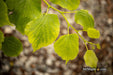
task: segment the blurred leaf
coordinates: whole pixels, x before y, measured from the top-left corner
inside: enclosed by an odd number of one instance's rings
[[[60,25],[59,20],[57,15],[53,14],[48,14],[41,17],[42,18],[36,19],[34,20],[29,23],[28,24],[26,27],[26,28],[25,32],[28,37],[29,41],[32,45],[34,52],[42,47],[47,46],[55,41],[58,36],[60,28]]]
[[[4,26],[5,25],[11,25],[9,20],[8,15],[7,7],[3,0],[0,0],[0,27]]]
[[[98,59],[95,54],[93,50],[87,50],[84,56],[84,59],[87,66],[94,68],[98,67],[97,66]]]
[[[93,28],[89,28],[87,31],[88,36],[91,38],[95,38],[95,39],[100,37],[100,33],[99,30],[97,30]]]
[[[69,10],[73,10],[77,9],[80,3],[80,0],[50,0],[52,3],[60,5],[60,6]]]
[[[2,42],[4,42],[4,36],[2,32],[0,30],[0,50],[2,47]]]
[[[89,14],[87,10],[80,10],[76,12],[75,17],[75,22],[78,24],[82,25],[84,30],[87,30],[89,28],[94,28],[94,20],[91,14]]]
[[[94,44],[93,46],[92,44],[91,46],[94,51],[95,47]]]
[[[14,12],[12,13],[14,14],[10,15],[10,20],[13,21],[11,22],[15,24],[17,29],[22,33],[24,34],[25,27],[27,23],[35,18],[40,17],[41,11],[41,0],[6,0],[7,5],[10,10]]]
[[[76,58],[78,54],[79,50],[79,39],[77,35],[78,34],[70,34],[68,35],[64,35],[62,36],[55,42],[54,47],[56,53],[64,60],[66,60],[66,64],[69,60],[72,60]]]
[[[97,49],[101,49],[101,48],[100,44],[96,44],[97,48]]]
[[[16,38],[12,36],[8,37],[5,37],[5,39],[2,45],[2,51],[3,51],[5,55],[15,57],[13,56],[18,56],[23,49],[22,44],[23,43],[19,42],[21,41]]]

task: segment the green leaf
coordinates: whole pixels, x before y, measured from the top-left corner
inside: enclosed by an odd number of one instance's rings
[[[2,42],[4,42],[4,36],[2,32],[0,30],[0,50],[2,47]]]
[[[94,38],[95,39],[100,37],[100,32],[97,30],[93,28],[88,28],[87,33],[90,38]]]
[[[100,44],[96,44],[97,48],[97,49],[101,49],[101,48]]]
[[[70,34],[68,35],[64,35],[62,36],[55,42],[54,47],[56,53],[64,60],[66,60],[66,63],[70,60],[76,59],[74,58],[77,57],[79,50],[79,39],[77,35],[78,34]]]
[[[29,41],[32,45],[34,52],[42,47],[47,46],[55,41],[58,36],[60,28],[60,25],[59,20],[57,15],[53,14],[48,14],[46,15],[45,15],[40,18],[34,20],[27,24],[25,32],[28,37]]]
[[[5,25],[10,25],[10,24],[8,16],[7,7],[3,0],[0,0],[0,27],[1,27]]]
[[[30,21],[34,19],[35,18],[40,17],[41,11],[41,0],[7,0],[6,2],[9,9],[13,11],[13,13],[14,14],[10,15],[10,20],[15,24],[17,29],[22,33],[24,34],[26,24]]]
[[[83,29],[86,30],[89,28],[94,28],[94,19],[91,14],[89,14],[87,10],[80,10],[76,12],[75,17],[75,21],[76,23],[81,25],[82,27],[83,25]]]
[[[19,42],[21,41],[16,38],[12,36],[8,37],[5,37],[5,39],[2,45],[2,51],[3,51],[5,55],[15,57],[13,56],[18,56],[23,49],[22,44],[23,43]]]
[[[69,10],[73,10],[77,9],[80,3],[80,0],[50,0],[52,3],[60,5],[60,6]]]
[[[98,59],[95,54],[93,50],[87,50],[84,56],[84,58],[86,65],[90,67],[95,68],[97,67]]]

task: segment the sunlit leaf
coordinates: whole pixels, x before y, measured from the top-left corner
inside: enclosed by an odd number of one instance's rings
[[[4,40],[4,36],[2,32],[0,30],[0,50],[2,47],[2,43]]]
[[[98,59],[93,50],[87,50],[84,56],[85,64],[90,67],[96,68],[97,66]]]
[[[56,53],[64,60],[66,60],[66,64],[69,60],[72,60],[76,58],[78,54],[79,50],[79,39],[77,35],[78,34],[70,34],[68,35],[64,35],[62,36],[55,42],[54,47]]]
[[[24,34],[25,27],[27,23],[35,18],[40,17],[41,11],[41,0],[6,0],[7,5],[10,11],[11,10],[13,12],[11,16],[10,14],[10,18],[11,22],[13,22],[16,26],[16,27],[20,32]]]
[[[80,0],[50,0],[52,3],[60,5],[60,6],[69,10],[73,10],[77,9],[80,3]]]
[[[75,21],[76,23],[81,25],[82,27],[83,25],[83,29],[86,30],[89,28],[94,28],[94,20],[91,14],[89,14],[87,10],[80,10],[76,12],[75,17]]]
[[[97,30],[93,28],[89,28],[87,31],[87,33],[90,38],[94,38],[95,39],[100,37],[100,33],[99,30]]]
[[[36,19],[34,20],[29,23],[28,24],[26,27],[26,28],[25,32],[28,37],[29,41],[32,45],[33,49],[34,52],[42,47],[47,46],[55,41],[58,36],[60,28],[60,25],[59,20],[57,15],[53,14],[48,14],[41,17],[42,18]]]
[[[11,25],[8,18],[8,14],[7,7],[3,0],[0,0],[0,27],[1,27],[5,25]]]
[[[13,56],[18,56],[23,49],[22,44],[23,43],[19,42],[21,41],[16,38],[12,36],[8,37],[5,37],[4,41],[2,45],[2,51],[3,51],[5,55],[15,57]]]

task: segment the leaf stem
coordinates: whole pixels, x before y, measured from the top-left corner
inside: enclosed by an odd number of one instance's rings
[[[66,21],[68,26],[67,30],[69,35],[69,30],[70,24],[64,14],[62,14],[62,15]]]
[[[45,15],[47,15],[50,7],[48,6],[47,10]]]

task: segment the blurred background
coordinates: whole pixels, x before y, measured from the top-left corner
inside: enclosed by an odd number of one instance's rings
[[[85,71],[84,72],[83,67],[86,67],[85,63],[83,59],[84,54],[86,51],[85,47],[81,39],[80,40],[79,52],[78,57],[71,61],[69,61],[67,65],[65,65],[65,61],[60,58],[54,51],[54,46],[53,48],[54,43],[46,47],[44,47],[34,53],[32,53],[33,48],[32,50],[31,44],[28,41],[27,37],[26,36],[21,34],[17,31],[16,32],[15,27],[7,26],[2,27],[1,29],[4,33],[6,37],[7,36],[13,35],[19,38],[23,44],[24,49],[18,57],[6,57],[2,51],[0,51],[0,75],[113,75],[113,59],[112,55],[113,51],[113,0],[81,0],[81,1],[80,5],[78,9],[85,9],[89,11],[94,17],[95,23],[95,28],[99,30],[101,34],[101,37],[98,39],[91,39],[88,37],[86,32],[80,32],[81,35],[86,39],[94,43],[100,43],[101,47],[101,48],[99,51],[97,48],[94,50],[97,56],[99,61],[97,67],[102,68],[106,68],[106,70],[104,71],[100,71],[96,72],[92,71]],[[57,12],[52,9],[50,9],[48,13],[53,14],[58,14],[60,21],[61,26],[60,27],[60,33],[58,38],[62,35],[68,34],[67,33],[67,26],[66,22],[62,16]],[[71,24],[78,30],[82,30],[82,27],[74,22],[74,14],[65,14],[65,15],[68,19],[70,23]],[[62,11],[69,11],[65,9],[64,9],[57,5],[50,3],[52,6]],[[46,3],[45,5],[42,1],[42,12],[45,13],[47,8]],[[70,27],[70,34],[75,33]],[[90,46],[91,45],[88,45],[89,49],[91,49]]]

